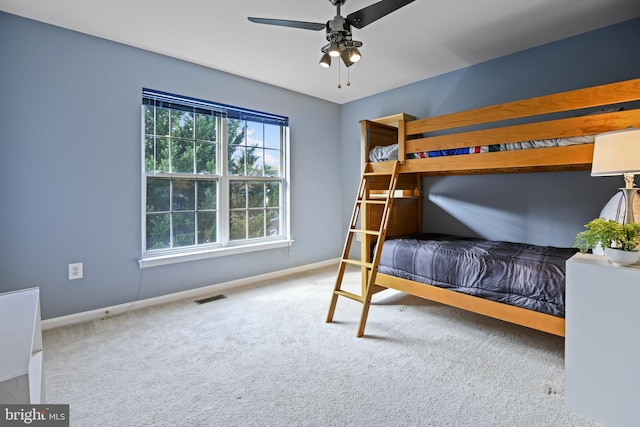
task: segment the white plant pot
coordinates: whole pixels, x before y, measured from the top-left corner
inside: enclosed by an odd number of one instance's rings
[[[619,249],[613,248],[605,248],[604,252],[606,257],[609,261],[615,265],[620,266],[627,266],[636,263],[640,258],[640,251],[624,251]]]

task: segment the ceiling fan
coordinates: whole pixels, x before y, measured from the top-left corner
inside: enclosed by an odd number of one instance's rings
[[[367,25],[416,0],[382,0],[350,14],[346,18],[341,16],[341,6],[345,4],[347,0],[329,0],[337,9],[336,16],[325,24],[311,22],[264,18],[248,17],[249,21],[256,23],[290,27],[318,31],[326,28],[326,39],[328,43],[320,49],[323,54],[319,64],[327,68],[331,66],[331,57],[340,57],[346,66],[349,67],[361,59],[361,55],[358,49],[363,43],[352,39],[351,26],[360,29]]]

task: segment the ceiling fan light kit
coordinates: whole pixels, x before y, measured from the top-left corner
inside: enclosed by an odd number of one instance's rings
[[[351,26],[359,29],[416,0],[382,0],[350,14],[346,18],[341,16],[340,7],[345,4],[347,0],[329,0],[332,5],[336,6],[337,11],[335,17],[324,24],[302,21],[248,17],[249,21],[256,23],[289,27],[318,31],[326,28],[326,39],[329,43],[321,48],[322,56],[319,62],[322,67],[327,68],[331,67],[331,57],[340,57],[347,68],[361,59],[361,54],[358,48],[362,46],[362,42],[353,40]]]

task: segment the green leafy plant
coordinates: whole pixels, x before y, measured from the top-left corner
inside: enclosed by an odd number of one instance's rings
[[[613,220],[607,220],[602,218],[598,218],[591,221],[584,226],[585,230],[577,234],[574,241],[574,246],[584,253],[589,249],[593,249],[599,244],[604,248],[610,247],[627,251],[637,251],[640,244],[640,223],[621,224]]]

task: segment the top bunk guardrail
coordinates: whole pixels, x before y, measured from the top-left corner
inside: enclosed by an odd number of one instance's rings
[[[590,170],[593,152],[593,140],[596,134],[632,127],[640,127],[640,78],[511,102],[419,120],[404,113],[371,121],[361,121],[365,160],[371,161],[374,152],[396,153],[401,163],[400,173],[419,173],[427,175],[449,175],[487,173],[503,173],[566,170]],[[376,169],[385,168],[385,162],[376,163]]]

